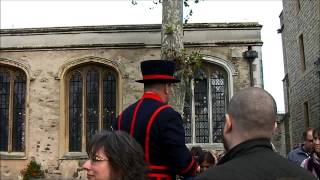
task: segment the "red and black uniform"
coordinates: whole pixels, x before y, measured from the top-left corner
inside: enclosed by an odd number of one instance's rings
[[[179,113],[167,104],[163,103],[159,95],[153,92],[145,92],[141,99],[124,110],[119,117],[113,129],[126,131],[134,137],[142,146],[145,152],[145,160],[149,167],[150,171],[148,175],[151,179],[164,180],[174,180],[177,174],[185,177],[194,176],[196,171],[197,165],[185,144],[185,137],[182,119]]]

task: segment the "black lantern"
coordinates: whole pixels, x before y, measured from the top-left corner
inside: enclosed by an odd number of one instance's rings
[[[250,80],[250,86],[252,87],[254,86],[253,79],[253,72],[252,63],[255,59],[256,58],[258,57],[258,52],[253,50],[252,51],[252,46],[248,46],[248,50],[243,53],[243,57],[248,60],[249,64]]]

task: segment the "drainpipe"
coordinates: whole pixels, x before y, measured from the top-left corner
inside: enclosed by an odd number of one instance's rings
[[[250,86],[253,87],[254,87],[253,69],[253,62],[258,56],[258,52],[253,50],[252,51],[252,46],[248,46],[248,50],[243,53],[243,57],[248,60],[249,64],[250,80]]]

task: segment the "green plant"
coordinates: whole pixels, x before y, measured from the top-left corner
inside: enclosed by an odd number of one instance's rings
[[[180,53],[179,57],[176,61],[178,69],[181,71],[183,78],[185,78],[188,80],[195,76],[201,67],[203,62],[203,55],[198,51],[193,51],[189,53],[187,53],[185,49],[182,49]]]
[[[33,178],[43,178],[45,177],[44,172],[45,171],[41,170],[41,164],[37,163],[35,160],[31,160],[28,164],[27,167],[20,172],[23,178],[23,180],[29,180]]]
[[[199,52],[201,51],[195,51],[187,52],[186,49],[183,49],[179,52],[175,51],[177,50],[167,49],[164,53],[167,58],[168,56],[168,59],[172,59],[176,62],[177,68],[178,73],[182,79],[188,81],[197,74],[198,71],[200,70],[203,63],[203,55]]]
[[[184,49],[177,51],[173,49],[167,49],[164,53],[166,58],[167,57],[175,61],[177,66],[176,77],[181,80],[181,82],[174,86],[174,91],[172,99],[170,103],[175,109],[182,113],[183,111],[184,104],[185,100],[185,93],[186,93],[191,80],[192,79],[197,75],[201,73],[198,72],[200,71],[203,64],[203,55],[199,52],[201,51],[194,51],[188,52]],[[197,78],[203,78],[198,76],[197,76]]]

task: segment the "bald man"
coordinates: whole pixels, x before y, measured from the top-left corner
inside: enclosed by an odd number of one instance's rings
[[[276,126],[276,116],[277,110],[274,98],[267,92],[260,88],[247,88],[234,95],[230,102],[226,116],[223,134],[224,138],[224,145],[227,152],[225,156],[219,161],[217,166],[206,171],[198,176],[195,180],[254,180],[263,179],[274,180],[278,179],[311,180],[315,179],[310,173],[288,161],[288,160],[273,152],[270,140]]]

